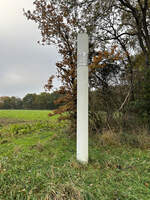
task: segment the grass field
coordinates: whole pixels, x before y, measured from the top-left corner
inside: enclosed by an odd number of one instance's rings
[[[88,165],[82,165],[76,161],[75,155],[76,145],[75,138],[66,134],[66,124],[64,121],[60,123],[57,122],[55,117],[49,119],[47,115],[50,111],[6,111],[0,110],[0,200],[150,200],[150,149],[148,148],[143,150],[139,148],[135,148],[126,145],[120,146],[115,145],[109,146],[102,146],[96,136],[89,139],[89,155],[90,157]]]
[[[48,114],[51,112],[47,110],[0,110],[0,119],[12,119],[16,120],[14,119],[19,120],[49,120]],[[52,117],[55,118],[57,117]]]

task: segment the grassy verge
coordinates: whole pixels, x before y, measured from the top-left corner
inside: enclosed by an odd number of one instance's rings
[[[0,148],[0,200],[84,200],[146,200],[150,199],[150,149],[144,149],[144,150],[125,145],[117,145],[115,144],[105,145],[97,138],[92,137],[89,141],[89,165],[83,165],[77,162],[75,156],[76,145],[75,138],[70,138],[65,132],[65,123],[60,124],[52,120],[50,124],[54,126],[49,125],[41,127],[41,126],[34,124],[35,126],[34,130],[29,130],[25,132],[14,132],[14,129],[8,129],[15,124],[5,125],[1,127]]]

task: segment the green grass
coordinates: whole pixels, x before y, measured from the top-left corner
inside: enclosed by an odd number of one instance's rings
[[[49,120],[48,114],[51,112],[47,110],[0,110],[0,118],[11,119],[26,120]],[[55,118],[57,117],[52,117]]]
[[[74,137],[69,137],[65,132],[65,123],[60,124],[53,120],[49,120],[50,125],[42,126],[32,121],[34,125],[34,130],[28,129],[24,132],[19,133],[20,129],[18,127],[20,126],[17,121],[18,132],[15,132],[16,129],[9,129],[15,125],[13,124],[3,124],[0,131],[2,132],[0,139],[0,200],[83,200],[146,200],[150,199],[150,149],[146,149],[144,150],[125,145],[121,146],[101,146],[97,138],[92,137],[89,141],[89,165],[82,165],[76,161],[76,143]],[[31,111],[25,111],[25,116],[30,115]],[[38,120],[39,116],[34,115],[34,120]],[[44,116],[45,111],[41,112],[41,116]],[[10,119],[5,112],[6,119]],[[30,116],[24,120],[29,120]],[[0,113],[0,118],[4,119],[1,115]],[[26,124],[20,125],[25,127]]]

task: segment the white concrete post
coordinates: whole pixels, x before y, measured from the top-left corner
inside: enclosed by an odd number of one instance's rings
[[[88,35],[85,33],[80,33],[79,35],[78,33],[77,44],[77,160],[83,163],[87,163],[88,161],[88,47]]]

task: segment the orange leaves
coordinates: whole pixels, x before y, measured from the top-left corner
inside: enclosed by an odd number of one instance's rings
[[[149,187],[149,184],[148,183],[144,183],[145,186],[148,187]]]
[[[70,1],[68,5],[63,1],[56,1],[34,0],[35,9],[32,13],[31,11],[24,13],[28,19],[35,21],[38,25],[39,30],[41,31],[42,39],[42,45],[49,44],[53,44],[57,46],[58,52],[61,56],[61,61],[56,63],[57,73],[57,77],[61,81],[62,85],[59,89],[59,93],[63,96],[55,103],[62,102],[64,106],[62,106],[56,111],[60,113],[67,111],[71,113],[76,112],[76,67],[77,60],[76,53],[76,39],[78,19],[75,14],[76,8],[74,2]],[[51,76],[48,81],[48,82],[45,86],[46,89],[51,90],[54,84],[52,83],[54,76]]]
[[[96,65],[97,64],[102,60],[102,53],[100,51],[97,57],[96,55],[93,59],[93,61]]]
[[[106,62],[106,61],[109,62],[115,62],[119,60],[122,60],[122,57],[120,56],[120,52],[116,52],[116,50],[117,46],[113,46],[110,50],[111,51],[102,51],[98,52],[98,55],[94,56],[92,63],[89,65],[89,69],[93,70],[99,68],[103,68],[107,65]]]
[[[47,8],[48,9],[52,8],[51,7],[48,3]]]
[[[55,76],[53,74],[51,77],[50,75],[48,82],[45,86],[44,88],[50,91],[53,87],[53,80]]]

